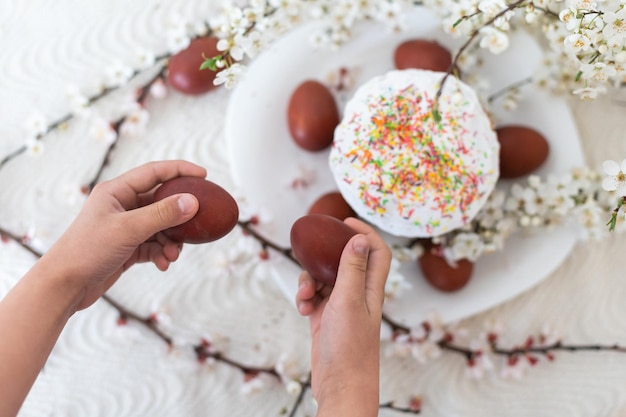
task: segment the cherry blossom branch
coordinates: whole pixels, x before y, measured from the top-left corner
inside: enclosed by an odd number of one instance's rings
[[[36,135],[35,139],[40,140],[52,132],[61,127],[64,126],[69,122],[74,119],[75,115],[74,113],[68,113],[48,125],[43,132]],[[103,89],[98,93],[92,96],[87,98],[87,105],[90,106],[109,95],[109,94],[125,86],[123,85],[113,87],[107,87]],[[26,145],[23,145],[0,160],[0,169],[9,162],[23,153],[28,149]],[[167,59],[173,55],[170,53],[166,53],[155,58],[156,63],[166,62]],[[134,69],[128,80],[129,81],[135,78],[144,71]]]
[[[578,345],[565,345],[560,341],[544,346],[535,346],[533,345],[508,349],[501,348],[494,344],[492,346],[492,352],[496,354],[510,357],[518,355],[526,355],[534,353],[542,354],[546,356],[555,351],[567,351],[571,352],[584,351],[611,351],[623,353],[626,353],[626,347],[617,344],[607,345],[596,344]]]
[[[510,11],[522,5],[522,4],[528,0],[517,0],[495,15],[481,26],[481,27],[474,29],[466,41],[459,49],[455,55],[451,64],[443,77],[434,99],[433,106],[433,113],[436,121],[441,118],[441,116],[438,110],[438,106],[439,100],[443,92],[444,84],[458,66],[458,62],[461,56],[476,38],[480,32],[480,30],[491,25],[498,19]]]
[[[44,255],[39,251],[37,250],[28,243],[29,239],[26,235],[20,236],[12,232],[11,232],[4,228],[0,227],[0,235],[2,242],[13,241],[23,248],[25,250],[29,252],[39,259]]]
[[[101,298],[113,307],[119,315],[118,324],[123,325],[130,320],[134,321],[144,326],[153,333],[170,347],[173,347],[173,338],[158,327],[158,321],[155,315],[151,315],[144,317],[126,308],[105,293]],[[211,351],[209,342],[204,341],[194,347],[194,350],[199,361],[210,358],[240,370],[248,377],[253,377],[261,373],[272,375],[280,380],[281,378],[275,367],[257,367],[249,366],[224,356],[222,352]],[[28,243],[27,239],[7,230],[7,229],[0,227],[0,235],[4,241],[9,240],[13,241],[32,254],[37,258],[41,258],[44,254],[34,248]]]
[[[287,417],[295,417],[297,411],[301,405],[304,399],[306,393],[311,387],[311,375],[309,375],[306,382],[300,382],[300,391]]]
[[[520,88],[533,82],[533,77],[528,77],[521,80],[513,83],[507,86],[506,86],[490,95],[487,99],[488,102],[491,103],[497,99],[505,95],[510,92],[518,90]]]
[[[416,397],[411,399],[411,403],[409,407],[396,407],[392,401],[384,403],[379,406],[380,409],[389,409],[400,413],[411,414],[421,414],[421,400]]]
[[[109,146],[94,177],[85,188],[84,191],[87,195],[95,186],[99,182],[104,170],[110,161],[110,156],[116,147],[119,140],[120,133],[120,129],[124,122],[127,120],[128,116],[124,115],[117,120],[111,123],[111,127],[115,134],[115,138]],[[142,108],[146,99],[151,87],[158,81],[163,79],[168,66],[165,62],[159,71],[145,84],[139,88],[139,92],[136,101]]]
[[[262,236],[259,232],[255,230],[253,226],[258,225],[258,218],[252,217],[251,219],[243,221],[238,221],[238,225],[244,230],[244,232],[250,235],[258,241],[261,245],[264,251],[265,251],[269,248],[273,249],[281,254],[299,266],[300,264],[292,253],[291,248],[282,247]]]

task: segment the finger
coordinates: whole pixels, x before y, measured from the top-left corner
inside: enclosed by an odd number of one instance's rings
[[[300,301],[312,299],[315,295],[317,291],[316,282],[311,276],[308,272],[304,271],[299,276],[298,288],[296,296],[296,304]]]
[[[152,262],[159,270],[164,271],[168,269],[171,262],[164,253],[163,246],[156,241],[152,241],[141,244],[137,250],[136,260],[135,258],[134,263],[139,263]]]
[[[302,316],[308,316],[312,314],[315,308],[315,306],[319,301],[319,295],[317,294],[316,283],[307,271],[303,271],[299,277],[299,282],[295,300],[298,311]]]
[[[346,245],[341,255],[337,277],[331,296],[332,302],[339,302],[354,306],[364,304],[365,300],[365,293],[366,277],[368,262],[368,256],[370,249],[370,244],[366,236],[362,234],[357,234],[350,239]]]
[[[145,241],[160,231],[179,225],[191,219],[196,213],[199,207],[199,203],[196,197],[191,194],[184,193],[171,196],[143,207],[138,208],[119,214],[124,217],[124,227],[130,231],[128,235],[136,237],[138,244]]]
[[[366,281],[366,296],[368,301],[368,305],[373,306],[373,305],[382,306],[384,299],[384,292],[385,284],[388,278],[391,260],[391,251],[386,243],[382,238],[372,227],[357,219],[353,218],[348,218],[344,222],[356,231],[365,234],[370,244],[370,249],[367,269],[368,271]]]
[[[130,170],[114,179],[107,182],[107,186],[111,187],[111,191],[120,202],[124,208],[129,209],[135,208],[137,204],[137,196],[152,190],[158,185],[170,179],[182,176],[192,176],[205,178],[206,174],[206,169],[198,165],[186,161],[178,160],[164,161],[151,162]]]

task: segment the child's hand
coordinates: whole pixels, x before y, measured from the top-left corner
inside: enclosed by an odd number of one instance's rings
[[[344,221],[359,233],[350,240],[343,251],[335,287],[329,287],[318,283],[306,272],[301,273],[296,301],[299,312],[309,317],[312,337],[312,391],[319,405],[318,415],[345,415],[374,416],[378,414],[380,332],[385,283],[388,275],[391,258],[391,251],[382,239],[372,228],[358,220],[350,218]]]
[[[161,270],[166,270],[171,262],[178,258],[182,245],[170,240],[160,231],[183,223],[192,218],[198,210],[198,201],[192,194],[175,195],[152,204],[154,189],[163,182],[179,176],[194,176],[204,178],[207,172],[204,168],[185,161],[163,161],[149,163],[129,171],[112,180],[101,183],[94,188],[79,215],[59,240],[42,259],[48,268],[56,268],[55,272],[60,272],[79,293],[76,310],[88,307],[109,289],[124,271],[135,263],[152,262]]]

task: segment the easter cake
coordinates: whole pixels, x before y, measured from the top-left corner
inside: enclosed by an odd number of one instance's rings
[[[499,176],[499,144],[491,122],[473,89],[455,77],[447,77],[438,100],[437,93],[445,74],[427,70],[407,69],[392,71],[373,78],[361,86],[346,105],[343,118],[335,131],[329,159],[329,164],[338,188],[346,200],[359,216],[390,234],[407,237],[434,237],[466,225],[478,212],[495,186]]]

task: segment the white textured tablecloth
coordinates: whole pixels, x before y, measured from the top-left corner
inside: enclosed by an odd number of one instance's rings
[[[135,266],[110,291],[110,296],[125,307],[146,317],[157,312],[161,328],[175,339],[173,350],[147,328],[132,321],[119,327],[117,311],[103,300],[72,318],[22,409],[21,416],[278,416],[290,409],[296,398],[270,378],[260,391],[246,394],[242,371],[222,363],[199,364],[191,347],[203,338],[213,340],[227,357],[251,366],[272,366],[288,357],[308,370],[309,340],[308,327],[253,255],[229,269],[231,247],[239,242],[241,231],[237,228],[229,237],[209,245],[187,246],[178,262],[163,274],[150,265]],[[194,23],[205,19],[218,1],[198,0],[184,2],[101,0],[88,1],[4,0],[0,4],[0,159],[25,143],[24,124],[35,110],[54,121],[68,112],[65,88],[70,83],[86,90],[100,81],[105,68],[117,59],[130,64],[137,48],[165,53],[164,27],[175,13]],[[541,361],[520,380],[502,379],[496,371],[477,381],[465,377],[467,366],[462,356],[444,351],[441,357],[422,366],[414,359],[383,358],[380,401],[406,405],[411,396],[421,396],[423,416],[551,416],[626,416],[626,354],[607,352],[557,352],[554,362]],[[538,286],[504,304],[459,324],[475,335],[486,320],[497,319],[506,326],[502,345],[520,343],[547,324],[558,330],[566,344],[626,344],[626,281],[621,264],[626,248],[626,238],[616,235],[595,243],[580,243],[562,266]],[[80,186],[92,180],[108,146],[88,136],[86,122],[76,120],[45,137],[41,156],[20,155],[0,169],[0,226],[17,234],[34,233],[41,251],[53,244],[81,207]],[[145,136],[120,140],[103,175],[104,180],[149,160],[183,158],[206,166],[209,178],[235,193],[223,128],[228,90],[219,90],[195,98],[172,92],[164,100],[149,99],[150,121]],[[626,158],[624,109],[607,96],[592,104],[572,102],[588,164],[595,167],[604,160]],[[4,295],[34,262],[36,258],[11,241],[0,246],[0,296]],[[98,104],[104,115],[109,114],[132,88],[125,88]],[[296,415],[311,415],[314,408],[308,395]],[[381,416],[399,415],[383,409]]]

